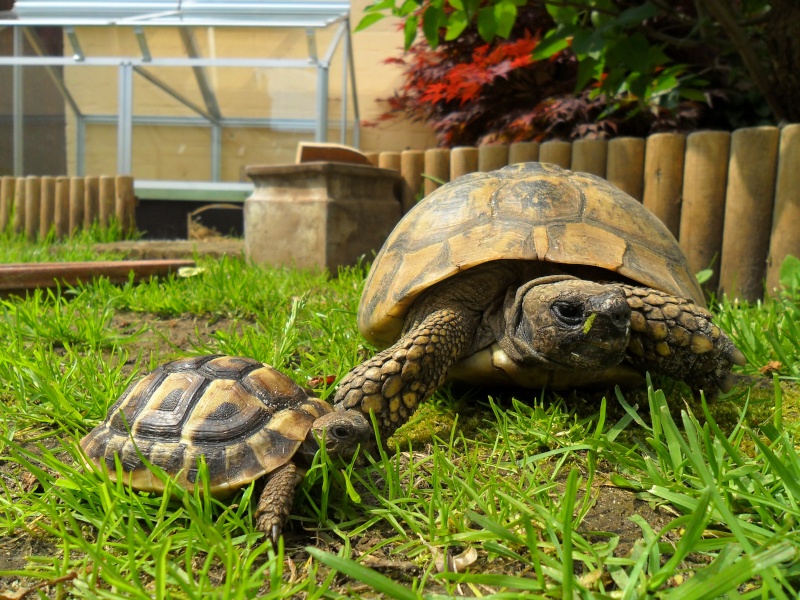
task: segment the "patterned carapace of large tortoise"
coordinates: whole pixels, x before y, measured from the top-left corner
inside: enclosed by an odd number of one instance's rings
[[[262,477],[266,479],[255,513],[256,527],[277,541],[290,510],[295,489],[318,448],[318,436],[324,436],[327,452],[349,456],[361,440],[374,435],[371,425],[363,415],[352,413],[335,413],[329,404],[312,396],[286,376],[266,364],[247,358],[217,355],[206,355],[176,360],[162,365],[131,384],[108,412],[106,419],[81,440],[80,444],[88,462],[96,468],[105,470],[113,481],[117,478],[119,468],[124,481],[136,490],[164,492],[166,481],[144,462],[161,467],[178,485],[192,491],[197,483],[199,459],[207,465],[211,495],[225,496]]]
[[[502,382],[531,387],[563,388],[591,384],[630,383],[641,380],[645,371],[669,375],[710,396],[731,386],[731,364],[744,364],[744,356],[714,323],[705,303],[702,291],[674,237],[642,204],[599,177],[541,163],[525,163],[490,172],[469,174],[441,187],[415,206],[394,229],[371,267],[358,312],[358,327],[366,339],[384,350],[353,369],[340,383],[334,401],[336,411],[375,412],[384,435],[390,435],[448,376],[474,382]]]

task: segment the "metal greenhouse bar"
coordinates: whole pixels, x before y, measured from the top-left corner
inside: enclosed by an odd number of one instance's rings
[[[0,29],[13,28],[13,55],[0,55],[0,66],[12,67],[13,171],[16,176],[24,176],[23,150],[25,142],[23,115],[23,80],[25,67],[43,67],[63,98],[65,106],[75,123],[74,165],[76,175],[84,175],[86,160],[86,126],[93,124],[117,124],[117,173],[132,173],[133,129],[135,125],[166,126],[201,126],[210,129],[210,182],[220,182],[223,132],[226,128],[261,128],[313,134],[315,141],[327,141],[329,132],[330,72],[337,51],[341,50],[342,87],[341,94],[340,141],[357,147],[359,143],[359,119],[349,22],[349,2],[329,0],[303,1],[250,0],[238,1],[208,0],[119,1],[99,1],[17,0],[15,6],[0,22]],[[213,68],[290,69],[316,70],[315,113],[307,118],[282,118],[226,115],[209,72]],[[302,59],[259,55],[260,48],[249,49],[252,57],[204,56],[195,34],[196,28],[265,28],[304,31],[308,55]],[[114,67],[117,71],[117,114],[91,114],[82,110],[64,78],[62,67]],[[86,51],[81,39],[83,28],[127,28],[135,38],[139,53],[123,56]],[[178,115],[137,114],[134,108],[134,81],[136,77],[156,87],[191,112],[192,116]],[[155,70],[160,67],[191,68],[202,102],[195,102]],[[184,56],[156,56],[149,37],[155,28],[176,28]],[[45,53],[35,27],[57,27],[63,29],[64,56],[50,56]],[[322,30],[332,31],[327,47],[317,52],[318,34]],[[26,40],[35,54],[25,56],[23,46]]]

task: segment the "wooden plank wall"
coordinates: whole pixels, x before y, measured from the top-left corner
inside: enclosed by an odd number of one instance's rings
[[[408,211],[421,196],[429,194],[445,182],[475,171],[485,171],[520,162],[542,161],[603,177],[641,202],[663,221],[678,240],[693,270],[697,272],[710,267],[715,274],[706,285],[707,290],[750,301],[761,299],[764,289],[773,290],[778,286],[779,267],[786,255],[800,256],[800,123],[779,128],[767,126],[741,129],[733,132],[701,131],[690,134],[658,133],[645,138],[618,138],[611,140],[548,141],[447,149],[410,150],[366,154],[374,165],[399,170],[403,178],[403,210]]]

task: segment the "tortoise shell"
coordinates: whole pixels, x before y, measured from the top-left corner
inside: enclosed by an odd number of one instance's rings
[[[560,264],[599,267],[633,282],[705,305],[703,294],[676,240],[664,224],[639,202],[598,176],[576,173],[545,163],[524,163],[505,167],[496,171],[466,175],[439,188],[410,210],[394,229],[374,261],[361,298],[358,314],[359,329],[365,338],[379,347],[388,346],[400,336],[406,314],[418,296],[427,289],[464,270],[495,260],[547,261]]]
[[[141,457],[162,468],[182,486],[191,490],[197,478],[199,456],[204,456],[209,472],[211,494],[220,495],[233,491],[289,462],[309,432],[314,421],[332,410],[328,404],[313,397],[287,377],[266,364],[247,358],[215,355],[179,359],[160,366],[132,384],[109,410],[106,419],[79,442],[88,460],[107,471],[112,480],[116,478],[115,455],[119,458],[126,480],[134,489],[162,492],[165,484],[145,466]]]

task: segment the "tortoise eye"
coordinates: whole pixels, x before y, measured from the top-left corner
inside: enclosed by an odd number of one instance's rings
[[[332,429],[332,433],[336,438],[343,439],[347,439],[350,435],[350,430],[344,426],[340,425],[336,426]]]
[[[580,304],[562,301],[553,303],[552,310],[556,317],[565,324],[570,326],[574,326],[582,324],[584,316],[583,311],[583,306]]]

